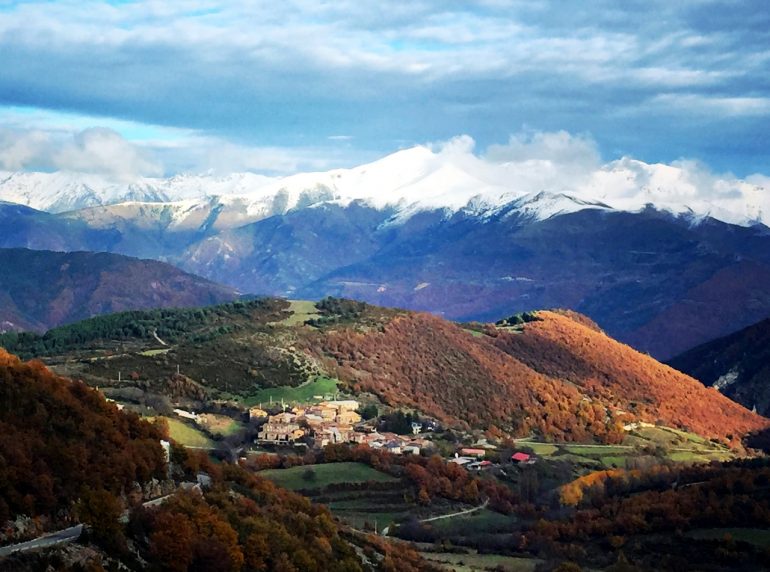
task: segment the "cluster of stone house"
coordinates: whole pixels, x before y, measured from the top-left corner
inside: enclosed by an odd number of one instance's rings
[[[293,442],[303,437],[306,433],[305,429],[301,427],[296,415],[289,412],[283,412],[276,415],[269,416],[268,420],[262,427],[258,435],[259,440],[269,442]]]
[[[262,427],[258,435],[258,441],[269,443],[293,443],[306,436],[313,437],[318,446],[324,446],[331,443],[353,442],[352,435],[356,432],[352,427],[362,421],[361,416],[357,412],[359,405],[356,400],[337,400],[299,406],[275,415],[269,415],[263,410],[259,408],[252,408],[249,413],[251,419],[262,417],[268,417],[267,421]]]
[[[421,450],[430,445],[429,441],[412,437],[405,437],[390,433],[379,433],[361,426],[362,418],[358,413],[359,403],[354,400],[336,400],[298,406],[276,415],[271,415],[259,408],[250,409],[250,419],[268,417],[259,433],[257,441],[264,444],[288,444],[296,442],[305,437],[311,437],[316,448],[333,444],[349,443],[364,444],[396,454],[419,454]]]

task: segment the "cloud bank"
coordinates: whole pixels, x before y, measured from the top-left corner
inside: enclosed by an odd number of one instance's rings
[[[715,168],[745,174],[760,170],[770,159],[767,135],[770,130],[770,68],[770,14],[763,0],[593,1],[565,6],[555,1],[496,0],[469,3],[422,0],[412,2],[349,0],[322,4],[311,0],[210,2],[201,0],[161,3],[151,0],[116,2],[62,0],[4,2],[0,22],[0,104],[88,115],[177,128],[242,149],[263,148],[265,155],[243,161],[262,166],[277,149],[332,149],[329,144],[348,145],[349,156],[388,152],[417,142],[447,139],[457,133],[469,133],[483,148],[499,142],[523,127],[550,132],[592,133],[603,157],[631,155],[650,161],[671,161],[684,156],[707,162]],[[277,157],[273,160],[289,170],[293,160]],[[345,163],[345,155],[335,149],[327,154]]]

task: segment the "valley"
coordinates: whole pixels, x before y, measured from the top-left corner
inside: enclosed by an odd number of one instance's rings
[[[762,0],[600,1],[255,2],[124,0],[0,0],[0,572],[756,572],[770,569],[770,13]]]

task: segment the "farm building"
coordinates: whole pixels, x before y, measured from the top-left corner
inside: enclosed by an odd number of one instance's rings
[[[531,464],[535,462],[535,458],[531,455],[523,452],[515,452],[511,457],[511,461],[515,463],[526,464]]]

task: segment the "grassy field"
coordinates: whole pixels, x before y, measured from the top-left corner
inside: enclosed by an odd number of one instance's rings
[[[640,455],[644,449],[655,448],[658,455],[675,462],[691,463],[706,462],[713,460],[727,460],[733,457],[733,453],[725,446],[705,439],[697,435],[680,430],[666,427],[642,427],[631,432],[627,435],[622,445],[594,445],[563,443],[559,444],[537,442],[524,439],[516,441],[522,447],[529,447],[540,457],[573,462],[593,469],[602,466],[608,468],[615,467],[626,468],[629,460]]]
[[[666,427],[641,427],[629,433],[627,440],[628,444],[637,445],[652,444],[667,447],[694,448],[711,451],[716,450],[724,450],[726,447],[709,441],[698,435],[677,429]]]
[[[449,570],[460,572],[477,572],[491,570],[500,570],[508,572],[533,572],[540,561],[536,559],[521,558],[497,555],[483,554],[465,554],[430,552],[420,552],[425,559],[442,564]]]
[[[259,390],[245,401],[247,405],[265,404],[269,403],[272,397],[273,402],[279,402],[283,399],[287,403],[300,402],[304,403],[314,401],[316,396],[323,396],[334,394],[337,390],[337,386],[338,380],[320,376],[315,379],[305,383],[297,387],[290,387],[284,386]]]
[[[719,540],[724,539],[727,534],[734,540],[747,542],[765,548],[770,547],[770,530],[754,528],[716,528],[714,529],[697,529],[686,533],[686,536],[696,539],[701,539],[710,540],[715,539]]]
[[[682,451],[672,451],[667,456],[671,461],[688,463],[707,462],[713,460],[718,460],[722,461],[730,459],[733,455],[729,452],[713,451],[714,452]]]
[[[397,478],[381,472],[361,463],[349,462],[293,467],[288,469],[275,469],[260,471],[258,475],[271,480],[280,486],[292,490],[321,488],[331,484],[342,483],[356,483],[373,481],[382,482],[398,482]],[[312,469],[315,475],[312,480],[305,480],[304,475],[308,469]]]
[[[600,461],[604,466],[610,468],[614,467],[621,468],[626,468],[628,456],[614,455],[608,455],[606,456],[601,456]]]
[[[243,425],[237,421],[229,417],[223,415],[205,414],[200,414],[198,424],[214,435],[228,436],[242,429]]]
[[[408,519],[413,513],[407,510],[400,512],[389,511],[373,512],[358,512],[338,511],[334,506],[330,506],[331,511],[349,525],[360,530],[369,527],[371,531],[375,527],[381,532],[383,528]]]
[[[599,455],[625,455],[633,450],[628,447],[608,445],[604,446],[591,446],[579,445],[564,445],[562,448],[569,453],[576,455],[586,456]]]
[[[200,431],[175,418],[163,417],[168,423],[170,437],[179,444],[190,447],[209,448],[213,447],[213,443]]]
[[[291,326],[302,324],[309,319],[320,317],[314,302],[301,300],[290,300],[289,310],[293,312],[292,315],[278,323],[282,325]]]
[[[523,446],[531,448],[534,452],[537,455],[545,457],[549,456],[555,453],[559,449],[554,445],[549,443],[527,442],[519,442]]]
[[[150,357],[161,355],[163,355],[169,352],[171,348],[167,348],[163,349],[152,349],[140,352],[139,355],[143,356]]]

